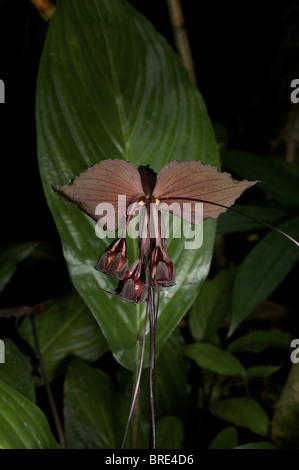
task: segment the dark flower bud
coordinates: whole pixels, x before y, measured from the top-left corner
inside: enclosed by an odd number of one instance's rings
[[[119,279],[123,279],[127,271],[128,265],[128,261],[126,257],[126,240],[123,238],[116,238],[113,242],[102,254],[99,259],[95,267],[96,270],[109,274]]]
[[[122,281],[120,281],[117,291],[119,297],[125,300],[136,303],[140,303],[146,300],[148,288],[147,288],[145,280],[144,266],[142,260],[138,259],[140,260],[135,261],[127,271]]]
[[[150,269],[150,274],[152,282],[152,286],[155,287],[161,286],[162,287],[167,287],[175,285],[175,271],[173,263],[168,256],[165,248],[161,245],[156,246],[153,251],[151,258]]]

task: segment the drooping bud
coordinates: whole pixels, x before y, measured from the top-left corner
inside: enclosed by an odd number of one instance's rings
[[[126,257],[126,242],[125,238],[116,238],[110,246],[103,252],[98,261],[95,267],[95,269],[101,272],[109,274],[120,280],[124,278],[128,268],[128,261]]]
[[[168,256],[165,248],[162,244],[158,244],[154,249],[152,253],[150,267],[150,271],[151,283],[154,288],[159,286],[164,287],[169,287],[175,285],[175,271],[173,263]]]
[[[148,288],[145,281],[145,268],[142,260],[139,259],[133,263],[127,271],[122,281],[120,281],[117,291],[119,297],[125,300],[136,303],[140,303],[146,300],[147,296]]]

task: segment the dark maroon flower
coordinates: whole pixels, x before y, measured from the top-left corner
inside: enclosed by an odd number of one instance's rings
[[[102,254],[95,268],[120,280],[116,295],[125,300],[138,303],[147,300],[148,287],[167,287],[175,285],[175,270],[166,250],[166,241],[162,233],[161,210],[171,212],[191,224],[196,224],[208,218],[216,218],[236,201],[242,192],[256,183],[245,180],[236,182],[228,173],[221,173],[215,167],[196,161],[173,161],[166,164],[157,174],[148,167],[141,167],[137,170],[132,163],[121,160],[104,160],[88,169],[73,179],[71,183],[58,189],[58,193],[67,200],[74,202],[103,228],[116,230],[123,228],[122,235],[113,242]],[[139,241],[140,257],[128,268],[125,239],[129,222],[140,209],[143,209],[142,219],[140,223],[143,227]],[[203,218],[200,218],[195,209],[195,202],[203,203]],[[106,204],[106,211],[97,211],[100,204]],[[191,206],[189,212],[183,209],[187,202]],[[113,209],[110,213],[109,206]]]
[[[147,295],[148,287],[146,280],[146,275],[147,267],[144,265],[142,260],[139,259],[133,263],[127,271],[125,275],[123,280],[120,281],[118,286],[117,291],[119,297],[130,302],[139,303],[143,302],[147,299]]]
[[[162,286],[160,287],[169,287],[175,285],[175,271],[173,263],[168,256],[167,252],[161,245],[157,245],[154,249],[151,256],[151,262],[150,264],[151,268],[150,272],[151,280],[151,285],[154,287]]]
[[[109,274],[119,279],[123,279],[126,273],[128,266],[128,261],[126,257],[126,240],[123,238],[116,238],[112,243],[102,254],[99,259],[95,267],[95,269],[101,272]]]

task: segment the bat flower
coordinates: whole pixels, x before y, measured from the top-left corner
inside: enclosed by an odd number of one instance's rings
[[[118,231],[118,236],[101,255],[95,267],[96,270],[114,277],[118,280],[118,287],[113,295],[127,301],[137,303],[147,301],[144,320],[144,331],[138,372],[133,396],[122,445],[124,447],[139,390],[145,348],[146,328],[148,315],[150,323],[150,396],[152,447],[155,448],[155,395],[154,391],[155,337],[159,306],[160,288],[173,286],[175,282],[175,271],[173,263],[167,253],[167,244],[161,211],[171,212],[189,224],[196,225],[209,218],[216,219],[219,215],[227,210],[244,191],[257,183],[257,181],[235,181],[229,173],[220,172],[213,166],[197,161],[173,161],[166,164],[157,174],[148,167],[136,167],[131,163],[118,159],[102,161],[89,168],[57,191],[64,199],[76,203],[80,209],[97,222],[97,226],[108,231]],[[130,266],[127,256],[126,239],[130,222],[139,212],[139,227],[138,232],[139,256]],[[242,214],[279,232],[299,246],[298,242],[284,232],[243,213]],[[155,301],[154,287],[157,289],[157,301]]]
[[[95,267],[95,269],[104,273],[110,274],[118,279],[122,279],[124,278],[128,268],[128,261],[126,257],[126,240],[123,238],[116,238],[113,242],[103,253],[100,257]]]
[[[64,199],[76,203],[82,211],[95,220],[100,227],[109,231],[122,230],[121,235],[113,241],[100,257],[95,267],[98,271],[111,275],[120,281],[114,294],[127,301],[139,303],[148,299],[149,287],[168,287],[175,285],[175,268],[165,249],[167,244],[163,232],[163,221],[160,211],[170,212],[180,217],[189,224],[197,224],[208,218],[214,219],[227,210],[245,190],[257,183],[257,181],[235,181],[229,173],[220,172],[213,166],[197,161],[174,161],[167,163],[157,174],[147,166],[136,168],[132,163],[122,160],[104,160],[92,166],[73,179],[70,184],[60,187],[57,191]],[[129,265],[126,255],[126,239],[129,223],[139,210],[140,211],[139,234],[139,258]],[[196,209],[196,203],[201,203],[203,211],[199,213]]]

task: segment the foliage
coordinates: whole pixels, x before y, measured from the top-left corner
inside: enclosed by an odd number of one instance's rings
[[[60,0],[48,30],[38,77],[36,110],[39,166],[44,192],[62,242],[64,256],[59,261],[66,264],[75,291],[67,289],[62,297],[55,294],[30,310],[16,310],[14,301],[11,310],[0,309],[0,315],[13,324],[12,338],[4,338],[6,363],[0,365],[0,416],[5,424],[0,430],[0,448],[59,448],[58,439],[47,405],[35,398],[43,395],[44,379],[30,314],[34,316],[39,345],[49,380],[63,408],[64,430],[68,448],[120,448],[140,354],[145,308],[129,304],[108,296],[97,288],[97,282],[102,288],[113,291],[113,282],[95,271],[93,267],[108,242],[95,236],[93,223],[73,205],[66,204],[52,189],[66,183],[89,166],[105,158],[118,158],[130,161],[137,165],[148,164],[157,171],[169,160],[200,160],[218,167],[220,163],[214,132],[201,95],[190,82],[187,73],[171,48],[146,19],[124,0],[91,0],[84,2]],[[281,284],[290,278],[299,254],[298,248],[277,232],[266,232],[257,224],[228,211],[220,217],[217,231],[218,239],[235,245],[242,254],[235,260],[233,255],[224,266],[212,260],[216,225],[215,221],[204,221],[204,244],[199,250],[184,250],[184,240],[170,236],[168,247],[177,272],[177,284],[162,292],[157,329],[157,448],[181,448],[193,446],[214,449],[273,449],[269,434],[273,412],[288,368],[292,329],[285,331],[277,325],[264,328],[250,323],[257,307],[266,310],[265,300],[274,298]],[[242,211],[276,226],[295,238],[299,238],[299,220],[294,211],[299,202],[298,182],[289,167],[265,157],[237,151],[224,150],[221,154],[222,165],[237,177],[262,180],[249,198],[238,206]],[[0,293],[5,294],[22,265],[37,254],[41,263],[49,257],[49,249],[40,240],[0,247]],[[148,411],[148,364],[146,359],[141,385],[137,422],[126,443],[126,447],[148,448],[149,436]],[[294,447],[299,444],[287,436]],[[254,246],[248,240],[253,234]]]

